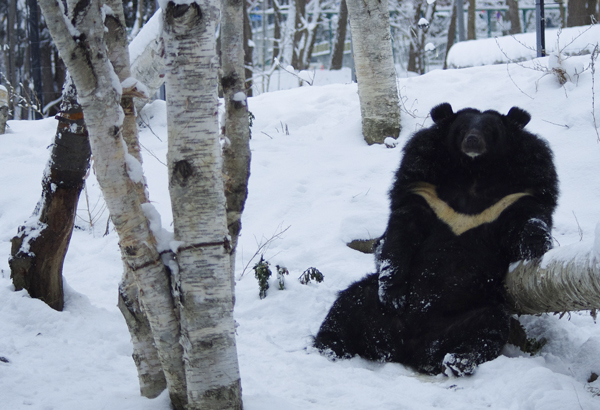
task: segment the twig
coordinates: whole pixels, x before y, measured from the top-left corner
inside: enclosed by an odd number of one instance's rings
[[[280,238],[291,226],[291,225],[286,228],[281,230],[281,224],[280,224],[274,234],[270,238],[265,240],[264,235],[260,242],[257,241],[258,248],[245,266],[243,270],[238,279],[238,280],[242,278],[246,272],[249,266],[256,257],[260,254],[264,254],[273,241]],[[277,230],[280,230],[278,233]]]
[[[568,125],[564,124],[559,124],[546,120],[543,119],[541,120],[550,124],[562,127],[569,129],[570,127]]]

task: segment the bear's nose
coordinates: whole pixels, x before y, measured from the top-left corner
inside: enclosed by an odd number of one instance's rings
[[[471,157],[475,157],[485,152],[486,148],[485,140],[481,134],[481,133],[476,130],[472,130],[467,132],[463,139],[461,146],[462,151],[467,155]]]

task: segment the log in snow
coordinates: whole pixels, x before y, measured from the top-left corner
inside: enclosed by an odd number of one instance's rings
[[[593,244],[588,241],[551,250],[542,257],[531,261],[521,261],[512,265],[505,280],[510,308],[516,313],[523,314],[538,314],[548,312],[559,312],[600,309],[600,228],[599,224],[596,230],[596,238]]]

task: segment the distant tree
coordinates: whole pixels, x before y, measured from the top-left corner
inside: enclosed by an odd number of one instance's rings
[[[476,0],[468,0],[468,5],[467,28],[467,40],[476,40]]]
[[[595,21],[597,21],[598,15],[598,0],[569,0],[567,4],[567,27],[582,26],[591,24]]]
[[[340,70],[342,67],[345,48],[347,24],[348,24],[348,11],[346,3],[346,0],[341,0],[339,4],[338,18],[336,31],[333,43],[333,48],[331,53],[330,70]]]
[[[511,24],[511,27],[508,33],[512,35],[514,34],[522,33],[521,22],[519,7],[519,0],[507,0],[508,12],[508,18]]]
[[[349,13],[353,44],[355,66],[358,83],[358,89],[361,111],[363,137],[368,144],[381,143],[388,137],[397,138],[400,131],[400,122],[399,101],[395,70],[392,52],[388,2],[375,0],[346,0]]]
[[[457,23],[457,9],[456,2],[460,0],[453,0],[452,3],[452,9],[448,31],[447,36],[447,41],[444,59],[443,69],[447,69],[448,65],[447,64],[448,55],[451,48],[454,44],[456,35]]]

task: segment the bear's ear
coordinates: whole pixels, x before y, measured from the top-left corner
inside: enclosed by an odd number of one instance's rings
[[[522,129],[528,124],[531,119],[531,115],[523,109],[516,107],[512,107],[509,111],[506,117],[517,125]]]
[[[454,113],[452,108],[449,103],[443,103],[436,106],[431,110],[430,114],[434,123],[438,123],[443,120],[453,115]]]

